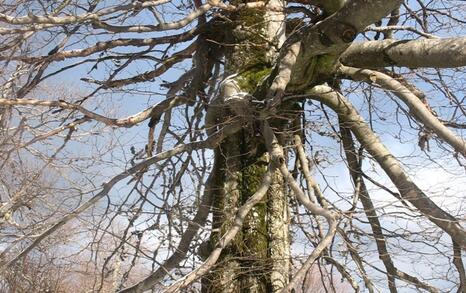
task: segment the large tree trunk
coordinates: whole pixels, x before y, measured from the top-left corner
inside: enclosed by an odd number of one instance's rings
[[[289,238],[288,231],[289,217],[286,191],[282,175],[277,169],[274,175],[273,182],[264,200],[253,208],[246,219],[241,231],[223,252],[214,270],[203,279],[203,292],[277,292],[289,282]],[[223,182],[216,193],[213,203],[213,222],[210,242],[213,246],[223,234],[231,227],[236,209],[243,204],[257,190],[266,171],[269,160],[264,144],[255,125],[252,113],[245,113],[243,130],[224,141],[215,153],[215,159],[223,167],[219,169]],[[270,73],[273,61],[284,38],[284,13],[270,7],[283,7],[285,3],[280,0],[273,0],[268,2],[266,9],[245,9],[231,16],[234,26],[228,42],[236,45],[227,49],[225,69],[226,74],[237,74],[232,82],[236,92],[254,93],[258,84]],[[231,109],[226,109],[226,115],[236,116]],[[257,100],[263,100],[264,97],[253,96]],[[219,94],[226,94],[226,89]],[[277,127],[284,123],[277,122]]]

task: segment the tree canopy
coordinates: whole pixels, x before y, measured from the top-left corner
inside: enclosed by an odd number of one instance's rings
[[[466,247],[465,213],[466,159],[466,73],[466,5],[463,1],[337,0],[252,1],[248,0],[140,0],[132,1],[72,0],[58,1],[20,0],[0,2],[0,242],[0,290],[15,292],[197,292],[465,292],[466,280],[462,254]]]

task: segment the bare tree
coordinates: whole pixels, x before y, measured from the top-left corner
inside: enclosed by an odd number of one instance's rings
[[[71,254],[89,258],[78,269],[93,276],[93,281],[75,290],[152,292],[284,292],[391,291],[464,292],[466,283],[462,252],[466,247],[464,200],[466,142],[463,138],[466,121],[464,70],[466,65],[465,4],[460,1],[338,0],[322,1],[248,1],[192,0],[125,1],[4,1],[0,4],[1,40],[0,154],[2,159],[0,219],[2,238],[0,258],[2,285],[13,293],[12,268],[34,266],[31,257],[46,255],[46,242],[55,239],[78,239],[61,244],[62,261],[73,260]],[[62,234],[77,222],[76,235]],[[54,267],[37,268],[37,278]]]

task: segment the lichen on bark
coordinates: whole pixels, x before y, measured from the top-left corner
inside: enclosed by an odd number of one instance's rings
[[[288,281],[289,264],[288,266],[289,247],[287,225],[288,208],[281,175],[277,173],[273,184],[265,199],[254,207],[246,218],[241,231],[222,253],[217,266],[203,281],[203,292],[275,292],[281,289]],[[254,194],[260,184],[269,162],[262,139],[258,138],[252,117],[242,131],[228,138],[220,145],[217,159],[223,160],[225,167],[221,170],[224,182],[217,192],[213,206],[213,230],[210,241],[212,246],[233,224],[234,212]],[[263,96],[257,95],[257,88],[271,72],[273,67],[273,59],[282,38],[278,33],[284,33],[284,29],[276,25],[271,28],[268,19],[280,20],[280,14],[268,15],[266,9],[242,9],[230,15],[234,27],[231,34],[227,35],[226,42],[231,45],[225,48],[225,75],[236,74],[233,79],[243,93],[255,94],[254,99],[263,100]],[[271,0],[272,4],[285,4],[279,0]],[[271,29],[276,31],[271,35]],[[271,225],[270,220],[276,221]],[[281,245],[276,241],[282,241]]]

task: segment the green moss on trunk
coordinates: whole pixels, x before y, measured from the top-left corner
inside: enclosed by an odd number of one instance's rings
[[[250,211],[243,224],[242,229],[223,252],[219,260],[219,265],[203,281],[203,292],[272,292],[271,271],[268,217],[269,219],[269,201],[267,197]],[[213,231],[211,235],[211,245],[215,245],[221,236],[232,227],[236,209],[247,201],[258,189],[267,170],[268,160],[262,140],[256,136],[253,123],[248,123],[242,131],[230,137],[220,146],[217,159],[223,160],[225,168],[223,170],[224,183],[217,195],[214,204]],[[237,74],[235,79],[241,90],[250,93],[258,93],[257,88],[267,76],[271,74],[272,68],[268,54],[270,45],[266,37],[265,9],[242,9],[228,17],[233,21],[233,30],[227,36],[226,43],[230,44],[225,50],[225,71],[229,74]],[[265,98],[256,94],[255,98],[259,100]],[[235,5],[241,1],[233,1]]]

